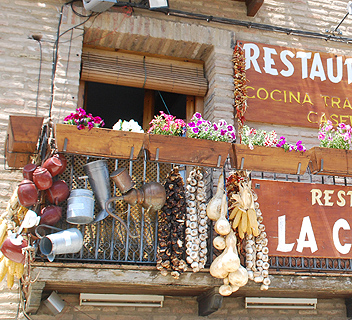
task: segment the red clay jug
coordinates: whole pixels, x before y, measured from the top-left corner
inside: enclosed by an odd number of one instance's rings
[[[57,157],[51,157],[47,159],[42,166],[42,167],[47,169],[53,177],[57,175],[61,172],[63,165],[62,161]]]
[[[37,203],[39,194],[35,184],[31,181],[27,179],[25,179],[19,184],[18,189],[18,199],[21,205],[25,207],[29,207]]]
[[[44,190],[48,189],[52,186],[53,180],[52,182],[52,177],[50,173],[46,168],[38,167],[37,167],[33,173],[33,181],[39,190]]]
[[[33,181],[33,173],[37,167],[37,165],[31,163],[26,165],[23,168],[23,177],[26,179]]]
[[[67,160],[65,156],[61,153],[58,153],[53,156],[56,157],[61,160],[62,166],[58,174],[56,175],[58,175],[62,174],[65,170],[67,166]]]
[[[53,226],[61,219],[62,215],[62,208],[58,206],[50,205],[46,207],[45,207],[41,210],[40,215],[41,219],[40,220],[40,224],[43,224]]]
[[[44,192],[46,192],[46,197],[49,202],[57,205],[68,198],[70,192],[68,187],[64,180],[60,180],[53,182],[52,186]]]

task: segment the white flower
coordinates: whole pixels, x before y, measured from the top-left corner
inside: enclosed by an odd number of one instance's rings
[[[140,125],[136,121],[132,119],[129,121],[119,119],[115,124],[113,127],[113,130],[118,130],[134,132],[144,133],[144,132]]]

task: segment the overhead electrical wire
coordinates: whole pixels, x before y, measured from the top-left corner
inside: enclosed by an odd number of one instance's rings
[[[167,8],[151,9],[147,6],[140,3],[135,3],[118,1],[114,6],[120,7],[121,6],[129,6],[140,9],[144,10],[157,11],[165,14],[171,16],[186,18],[191,19],[200,20],[208,22],[213,22],[256,29],[275,32],[285,33],[288,35],[293,35],[305,37],[312,38],[320,39],[328,41],[329,40],[339,42],[352,43],[352,38],[339,36],[334,34],[334,32],[330,33],[326,33],[314,32],[277,26],[241,20],[234,19],[202,14]]]

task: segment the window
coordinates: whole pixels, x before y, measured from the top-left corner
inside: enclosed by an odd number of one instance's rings
[[[161,110],[188,121],[195,111],[203,112],[203,97],[207,90],[207,82],[204,76],[203,65],[198,62],[183,61],[161,57],[155,57],[116,51],[110,51],[88,48],[84,48],[82,58],[80,106],[84,106],[86,110],[94,115],[99,115],[105,120],[107,128],[111,128],[118,119],[126,120],[135,119],[146,131],[149,127],[149,122]]]

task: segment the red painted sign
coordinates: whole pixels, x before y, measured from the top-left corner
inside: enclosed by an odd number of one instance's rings
[[[294,256],[340,258],[348,259],[352,257],[352,187],[334,185],[312,184],[262,180],[253,180],[252,185],[258,196],[259,207],[262,213],[269,243],[269,254],[275,256]]]
[[[330,120],[336,125],[341,122],[352,125],[352,96],[351,92],[352,80],[352,58],[328,53],[314,52],[298,49],[263,44],[237,41],[244,48],[246,63],[246,73],[248,81],[247,91],[248,95],[248,108],[244,118],[250,121],[318,128],[320,122]]]

